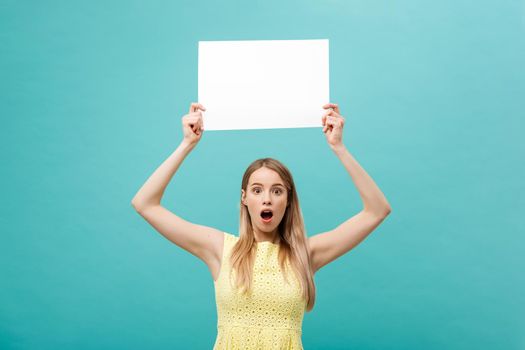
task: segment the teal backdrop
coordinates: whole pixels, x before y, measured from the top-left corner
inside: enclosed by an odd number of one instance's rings
[[[525,5],[523,1],[411,0],[379,1],[0,1],[0,74],[1,142],[0,349],[211,349],[217,333],[213,282],[206,264],[161,236],[131,207],[130,200],[155,169],[175,150],[182,138],[181,119],[197,96],[198,40],[330,39],[330,100],[339,104],[346,121],[343,143],[383,191],[393,208],[391,215],[359,246],[320,270],[316,276],[317,302],[312,312],[305,314],[302,339],[305,349],[525,349],[524,188]],[[272,156],[287,165],[295,178],[308,235],[330,230],[360,211],[363,205],[352,180],[328,145],[320,128],[206,132],[173,178],[164,195],[162,205],[188,220],[238,235],[240,183],[243,172],[253,159]]]

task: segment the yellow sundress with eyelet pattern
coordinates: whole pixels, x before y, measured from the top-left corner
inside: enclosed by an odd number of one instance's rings
[[[301,294],[301,287],[288,262],[287,269],[288,285],[284,279],[278,260],[278,253],[279,245],[268,242],[261,242],[257,243],[256,259],[254,265],[252,295],[244,295],[234,287],[235,275],[234,270],[230,281],[229,276],[231,267],[229,259],[231,250],[240,237],[224,232],[224,245],[220,270],[218,278],[214,281],[218,320],[217,325],[217,336],[213,350],[256,349],[303,349],[301,337],[302,333],[302,324],[306,303]]]

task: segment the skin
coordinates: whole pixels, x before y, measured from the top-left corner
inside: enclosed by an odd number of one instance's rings
[[[284,182],[276,171],[263,167],[252,173],[248,181],[247,190],[241,189],[242,193],[242,203],[247,206],[250,216],[256,242],[268,241],[277,244],[279,240],[278,226],[284,216],[287,205],[287,191],[284,186]],[[263,209],[271,209],[273,213],[271,222],[264,223],[260,214]]]
[[[224,236],[222,231],[214,228],[189,222],[161,206],[161,199],[170,180],[177,171],[183,161],[202,138],[204,131],[202,111],[207,110],[201,103],[192,103],[188,113],[182,117],[183,139],[179,146],[152,174],[136,194],[131,203],[140,215],[169,240],[203,260],[209,266],[215,281],[220,269]],[[368,236],[391,212],[391,208],[383,193],[342,142],[343,129],[345,121],[337,104],[329,103],[322,107],[327,111],[320,117],[327,143],[347,171],[356,187],[363,202],[363,209],[331,230],[308,237],[314,271],[329,263],[354,248]],[[274,183],[282,181],[277,174],[267,168],[262,168],[252,174],[248,185],[259,182],[261,188],[254,192],[248,187],[243,199],[251,216],[257,242],[268,241],[276,243],[278,225],[284,215],[287,196],[280,197],[271,187]],[[260,211],[264,206],[273,208],[274,218],[270,224],[264,224],[260,218]]]
[[[263,167],[254,172],[250,177],[246,192],[242,188],[242,203],[248,207],[255,238],[257,242],[269,241],[273,243],[279,243],[279,238],[278,227],[285,213],[287,202],[286,189],[283,182],[278,173],[270,169]],[[327,104],[322,107],[327,110],[321,120],[328,145],[333,148],[342,146],[342,129],[344,122],[344,118],[334,111],[339,107],[335,104]],[[273,213],[272,221],[268,223],[263,222],[260,214],[263,209],[272,209]],[[198,119],[194,129],[197,137],[201,136],[200,132],[202,127],[202,119]],[[201,104],[199,107],[203,110],[205,110]],[[275,186],[275,184],[280,184],[284,186]],[[259,185],[254,186],[255,182]]]

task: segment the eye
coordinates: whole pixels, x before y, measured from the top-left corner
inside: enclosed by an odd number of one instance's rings
[[[257,194],[261,193],[260,192],[260,187],[255,187],[252,189],[252,193],[253,192]],[[279,195],[282,194],[283,191],[279,188],[276,188],[275,187],[274,192]]]

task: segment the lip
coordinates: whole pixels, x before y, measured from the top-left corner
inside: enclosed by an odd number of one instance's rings
[[[262,222],[265,223],[270,223],[272,221],[273,217],[273,215],[271,218],[267,219],[266,220],[261,217]]]
[[[272,217],[268,219],[263,219],[262,216],[260,216],[263,223],[267,223],[265,224],[271,223],[274,216],[273,210],[269,208],[263,208],[260,212],[261,215],[262,213],[262,212],[266,211],[270,211],[272,213]]]

